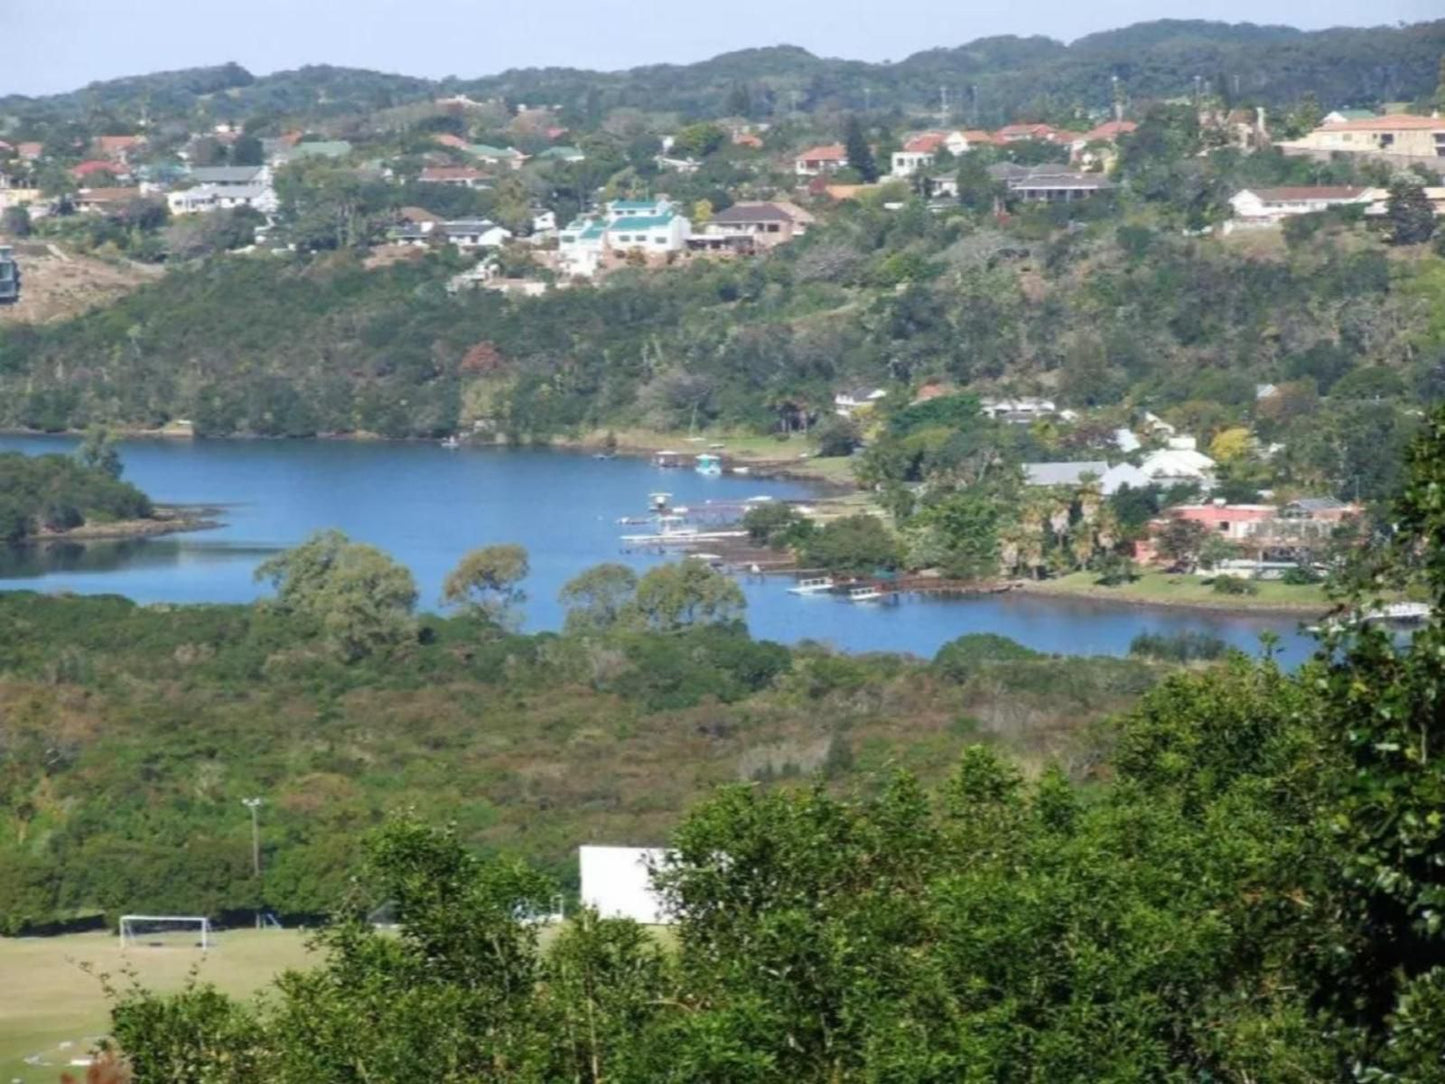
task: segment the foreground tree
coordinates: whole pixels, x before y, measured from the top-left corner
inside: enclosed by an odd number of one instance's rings
[[[878,180],[879,170],[862,124],[856,116],[849,116],[845,130],[845,148],[848,165],[857,172],[865,183],[872,183]]]
[[[660,565],[646,573],[638,583],[632,610],[634,618],[644,627],[658,631],[671,632],[698,625],[731,623],[742,618],[747,602],[736,582],[700,561],[688,560]]]
[[[353,542],[341,531],[329,530],[317,533],[301,545],[269,559],[256,569],[255,579],[271,583],[277,592],[276,604],[286,610],[316,619],[328,644],[348,662],[396,647],[414,638],[416,626],[412,615],[418,593],[411,573],[378,548]]]
[[[568,608],[564,626],[568,632],[598,632],[614,627],[624,618],[637,590],[638,577],[630,567],[616,563],[604,563],[585,570],[567,582],[559,592],[559,600]]]
[[[521,619],[515,608],[527,597],[519,585],[530,572],[528,553],[524,547],[514,544],[498,544],[477,549],[466,554],[444,580],[442,598],[443,604],[461,607],[467,612],[508,628]]]
[[[1428,241],[1434,234],[1437,225],[1433,206],[1420,182],[1404,177],[1399,177],[1390,183],[1386,214],[1389,225],[1391,243],[1398,245],[1421,244]]]

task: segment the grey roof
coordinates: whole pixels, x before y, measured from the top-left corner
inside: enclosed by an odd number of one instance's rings
[[[1338,510],[1345,507],[1344,503],[1334,498],[1328,497],[1320,497],[1318,498],[1302,498],[1289,502],[1287,507],[1311,514],[1321,512]]]
[[[1078,171],[1056,164],[1024,166],[1009,161],[988,166],[987,171],[993,179],[1005,182],[1010,189],[1072,188],[1091,189],[1108,189],[1116,186],[1101,174]]]
[[[254,184],[264,167],[258,166],[220,166],[218,167],[195,167],[190,170],[190,178],[201,184]]]
[[[756,204],[735,204],[714,214],[710,219],[710,223],[727,224],[739,224],[762,221],[793,222],[792,215],[773,203],[758,203]]]
[[[1101,478],[1110,469],[1106,461],[1078,461],[1055,463],[1035,463],[1023,464],[1027,484],[1037,486],[1078,485],[1086,473]]]

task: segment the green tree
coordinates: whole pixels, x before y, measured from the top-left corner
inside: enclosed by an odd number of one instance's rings
[[[900,539],[876,516],[864,512],[829,521],[805,540],[803,560],[806,565],[839,573],[864,574],[896,569],[902,564],[903,547]]]
[[[604,563],[584,570],[565,584],[559,594],[559,599],[567,608],[565,627],[568,632],[596,632],[615,627],[627,613],[637,590],[638,577],[630,567],[616,563]]]
[[[1390,182],[1386,218],[1389,225],[1391,242],[1397,245],[1426,243],[1435,233],[1436,221],[1433,206],[1419,181],[1402,176]]]
[[[524,547],[514,544],[496,544],[469,551],[445,578],[442,593],[442,604],[460,607],[505,628],[521,619],[515,608],[527,597],[519,585],[530,573],[528,553]]]
[[[29,237],[32,231],[32,220],[28,209],[24,206],[13,206],[5,209],[0,215],[0,231],[18,239]]]
[[[1160,556],[1173,563],[1191,568],[1198,562],[1205,540],[1209,537],[1207,528],[1201,522],[1171,515],[1155,537],[1156,549]]]
[[[813,432],[818,444],[818,456],[824,458],[837,458],[850,456],[862,444],[862,435],[857,422],[853,419],[834,415],[820,423]]]
[[[105,427],[94,426],[88,429],[75,455],[81,465],[89,470],[99,471],[114,479],[120,479],[124,468],[112,434]]]
[[[846,122],[844,143],[848,166],[858,173],[863,182],[870,183],[876,182],[880,173],[865,132],[861,123],[857,116],[850,116]]]
[[[317,620],[330,646],[349,662],[396,647],[415,638],[415,623],[412,616],[418,593],[411,573],[377,548],[352,541],[341,531],[329,530],[313,534],[307,541],[262,563],[255,572],[256,580],[270,582],[277,591],[276,603],[284,610]]]
[[[727,133],[717,124],[710,122],[701,122],[683,127],[675,136],[672,146],[673,154],[684,157],[698,159],[704,158],[718,150],[727,141]]]
[[[638,582],[631,613],[644,627],[665,632],[672,632],[703,624],[725,624],[741,619],[746,607],[745,597],[736,582],[700,561],[684,560],[660,565],[648,571]]]

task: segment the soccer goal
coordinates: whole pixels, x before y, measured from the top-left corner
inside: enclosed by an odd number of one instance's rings
[[[206,917],[186,916],[122,915],[119,921],[119,933],[122,950],[137,947],[165,947],[210,949],[215,944],[210,920]]]

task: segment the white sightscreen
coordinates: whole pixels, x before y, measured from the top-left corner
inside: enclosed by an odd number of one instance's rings
[[[661,849],[606,846],[580,846],[579,854],[582,903],[597,910],[602,917],[624,917],[648,925],[667,924],[670,920],[664,911],[661,898],[651,887],[648,870],[649,863],[660,863],[665,852]]]

